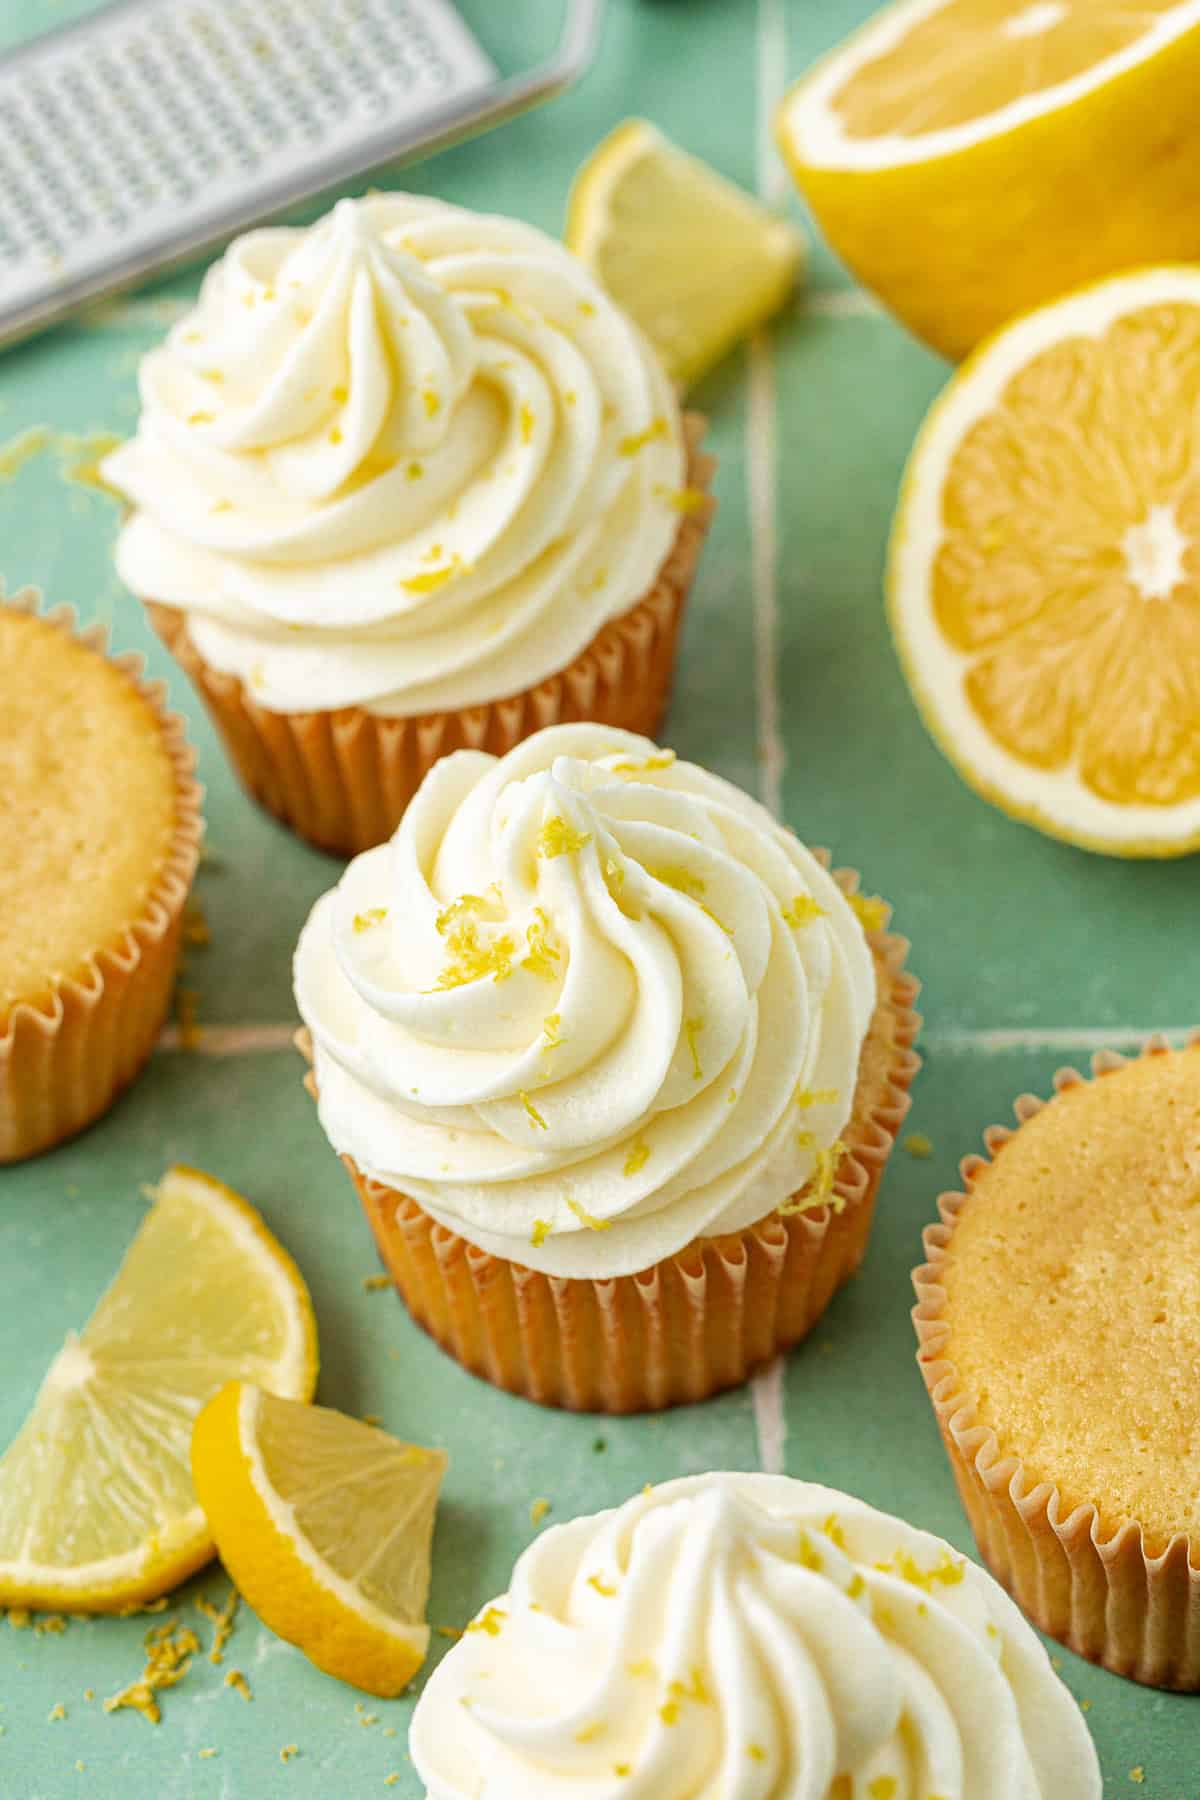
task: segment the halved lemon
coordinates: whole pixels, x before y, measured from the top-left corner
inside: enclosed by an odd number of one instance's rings
[[[287,1402],[251,1384],[233,1382],[211,1401],[196,1423],[192,1452],[194,1479],[226,1570],[267,1627],[299,1647],[323,1671],[381,1697],[395,1695],[406,1685],[425,1658],[430,1633],[424,1619],[437,1498],[447,1459],[443,1452],[408,1445],[337,1411]]]
[[[781,307],[793,292],[804,262],[805,244],[801,232],[699,159],[679,149],[646,120],[632,118],[620,125],[600,144],[579,170],[571,190],[565,236],[568,247],[591,268],[608,292],[634,318],[658,350],[670,374],[681,383],[691,383]]]
[[[1008,813],[1068,842],[1122,856],[1169,857],[1200,848],[1200,269],[1164,267],[1101,283],[1020,320],[986,345],[958,372],[928,416],[911,456],[890,550],[889,609],[895,638],[911,687],[932,733],[968,782]]]
[[[247,1376],[302,1399],[311,1395],[316,1381],[317,1345],[311,1302],[299,1271],[252,1206],[213,1177],[178,1166],[168,1170],[111,1286],[80,1335],[72,1334],[48,1370],[32,1411],[0,1463],[0,1606],[116,1611],[165,1593],[213,1555],[212,1538],[193,1489],[188,1456],[193,1423],[204,1404],[232,1375]]]
[[[816,66],[783,100],[776,124],[782,152],[831,244],[862,280],[919,335],[948,357],[959,359],[1005,322],[1070,290],[1132,267],[1200,258],[1200,0],[904,0],[891,6]]]

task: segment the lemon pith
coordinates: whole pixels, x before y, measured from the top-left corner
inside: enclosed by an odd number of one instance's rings
[[[1023,5],[1020,0],[901,0],[828,55],[786,95],[775,121],[781,152],[835,251],[916,334],[955,361],[1010,319],[1077,287],[1132,267],[1200,258],[1200,7],[1195,0],[1155,0],[1133,9],[1118,0]]]
[[[1078,846],[1128,857],[1175,857],[1200,847],[1200,452],[1185,427],[1200,405],[1200,269],[1145,270],[1085,289],[1008,327],[967,362],[932,408],[910,458],[889,552],[888,611],[902,666],[931,733],[968,783],[1010,815]]]
[[[177,1166],[167,1171],[112,1283],[78,1338],[72,1333],[49,1370],[30,1414],[0,1461],[0,1605],[102,1612],[122,1610],[162,1595],[211,1558],[213,1541],[190,1480],[189,1447],[193,1420],[214,1391],[233,1374],[258,1375],[300,1399],[312,1395],[318,1355],[311,1303],[299,1271],[250,1204],[209,1175]]]
[[[696,380],[735,344],[780,309],[795,288],[806,249],[800,231],[698,159],[682,151],[644,120],[633,118],[616,127],[581,167],[572,186],[565,235],[568,247],[586,263],[657,348],[670,374],[685,385]]]
[[[322,1671],[385,1698],[401,1691],[425,1659],[429,1635],[424,1615],[436,1497],[446,1463],[444,1453],[399,1444],[385,1434],[324,1408],[298,1407],[249,1384],[231,1382],[209,1403],[196,1422],[191,1455],[195,1484],[223,1562],[244,1597],[270,1629],[299,1647]]]

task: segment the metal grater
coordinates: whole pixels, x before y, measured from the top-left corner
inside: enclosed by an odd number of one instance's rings
[[[503,78],[449,0],[119,0],[91,16],[0,57],[0,345],[46,325],[86,300],[126,287],[300,201],[382,163],[422,152],[510,115],[569,84],[590,60],[602,0],[571,0],[558,49],[548,62]]]

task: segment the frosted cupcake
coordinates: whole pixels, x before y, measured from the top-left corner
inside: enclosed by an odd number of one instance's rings
[[[385,1260],[414,1316],[467,1367],[531,1398],[577,1408],[628,1411],[699,1398],[735,1383],[807,1331],[864,1254],[878,1179],[908,1102],[915,985],[903,972],[904,943],[885,934],[882,902],[865,903],[741,790],[641,738],[590,723],[545,730],[500,759],[469,751],[445,759],[428,775],[391,844],[358,857],[312,912],[295,956],[296,999],[309,1034],[322,1125],[356,1182]]]
[[[1031,1629],[997,1583],[939,1539],[836,1491],[767,1474],[711,1474],[665,1483],[622,1506],[545,1531],[518,1560],[509,1592],[484,1609],[428,1681],[412,1720],[409,1749],[429,1800],[465,1800],[485,1792],[538,1800],[565,1800],[579,1792],[631,1800],[1005,1800],[1100,1800],[1101,1772],[1085,1723]]]
[[[652,732],[666,707],[680,618],[711,509],[697,419],[684,419],[655,353],[584,268],[557,243],[530,226],[403,193],[342,202],[312,230],[260,230],[237,240],[206,278],[196,307],[142,363],[138,434],[105,461],[103,475],[132,508],[116,549],[117,567],[201,692],[249,791],[314,843],[349,854],[385,840],[432,762],[464,745],[502,753],[539,726],[586,717]]]

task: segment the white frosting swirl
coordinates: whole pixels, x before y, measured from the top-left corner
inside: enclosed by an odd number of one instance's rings
[[[401,193],[342,202],[312,230],[269,229],[239,238],[206,277],[197,306],[141,364],[142,415],[136,436],[105,460],[103,474],[136,508],[117,545],[118,572],[134,593],[189,611],[189,632],[208,663],[245,680],[261,703],[280,712],[360,705],[400,716],[483,703],[532,686],[567,665],[605,625],[651,589],[689,502],[679,407],[659,362],[632,324],[564,247],[529,226]]]
[[[597,1278],[641,1271],[701,1236],[748,1227],[815,1179],[827,1196],[875,998],[874,970],[862,926],[831,877],[799,842],[739,789],[637,736],[589,724],[548,728],[501,758],[465,751],[441,760],[425,779],[391,843],[358,856],[313,910],[296,951],[297,1004],[314,1040],[321,1120],[333,1145],[368,1175],[412,1196],[434,1217],[487,1251],[554,1274]]]
[[[670,1482],[609,1511],[548,1530],[519,1558],[509,1593],[486,1609],[432,1675],[412,1718],[409,1749],[430,1800],[563,1800],[584,1792],[593,1800],[1100,1800],[1101,1774],[1086,1726],[1031,1628],[995,1580],[932,1536],[830,1489],[768,1475],[711,1474]]]

